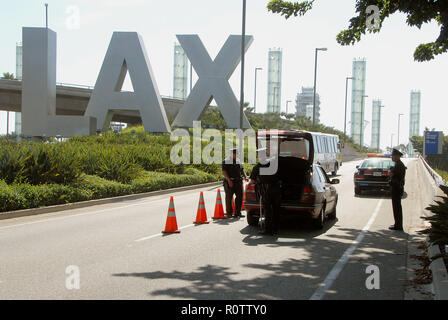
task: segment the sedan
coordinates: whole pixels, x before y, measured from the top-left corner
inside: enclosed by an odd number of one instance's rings
[[[370,190],[379,191],[389,191],[389,178],[391,167],[393,167],[394,163],[391,159],[385,158],[371,158],[364,160],[361,164],[356,167],[356,171],[354,174],[354,194],[359,195],[364,191]]]

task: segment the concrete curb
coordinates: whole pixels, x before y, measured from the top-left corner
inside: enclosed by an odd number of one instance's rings
[[[433,285],[435,293],[435,300],[448,300],[448,274],[447,269],[444,262],[442,258],[438,258],[440,259],[435,260],[431,263],[430,268],[432,272],[433,278]],[[434,245],[429,248],[429,254],[430,258],[441,253],[438,245]]]
[[[57,212],[99,205],[119,202],[133,200],[150,197],[191,190],[218,186],[222,184],[222,181],[197,185],[193,185],[175,188],[136,194],[122,196],[110,198],[98,199],[52,206],[28,209],[5,212],[0,212],[0,220],[4,220],[9,219],[36,215]]]

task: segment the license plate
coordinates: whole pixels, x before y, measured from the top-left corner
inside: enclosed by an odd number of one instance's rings
[[[382,172],[375,172],[374,171],[373,176],[379,177],[377,176],[382,176]]]

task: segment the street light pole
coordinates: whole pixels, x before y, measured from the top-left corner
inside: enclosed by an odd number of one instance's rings
[[[48,30],[48,3],[45,3],[46,13],[46,27]]]
[[[344,125],[344,142],[345,140],[346,132],[347,108],[347,103],[348,87],[348,80],[352,80],[355,78],[351,77],[347,77],[346,80],[346,84],[345,101],[345,108]]]
[[[245,58],[245,48],[246,26],[246,0],[243,0],[242,21],[242,33],[241,54],[241,80],[240,101],[240,129],[243,129],[244,99],[244,80]]]
[[[397,139],[398,141],[397,145],[399,149],[400,141],[400,119],[402,115],[403,117],[403,114],[399,113],[398,118],[398,132],[397,137],[398,135]]]
[[[9,111],[7,111],[7,125],[6,136],[10,135],[9,134]]]
[[[255,81],[254,88],[255,86],[254,91],[254,113],[256,113],[256,105],[257,89],[257,71],[262,70],[263,70],[262,68],[258,67],[256,67],[255,70]]]
[[[327,48],[316,48],[315,51],[315,65],[314,80],[314,84],[313,103],[313,129],[315,128],[316,110],[315,106],[316,94],[317,76],[317,59],[318,51],[327,51]]]

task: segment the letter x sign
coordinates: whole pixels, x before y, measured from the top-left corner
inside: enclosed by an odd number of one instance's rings
[[[200,118],[200,116],[206,106],[214,99],[219,107],[221,113],[229,128],[239,128],[240,104],[235,95],[229,83],[229,79],[241,60],[241,50],[242,36],[231,34],[213,62],[198,35],[176,35],[179,41],[199,77],[197,82],[173,123],[173,126],[182,127],[193,127],[193,122]],[[253,41],[253,36],[246,36],[245,45],[245,51],[247,51]],[[243,115],[243,128],[250,128],[250,125],[245,115]]]

